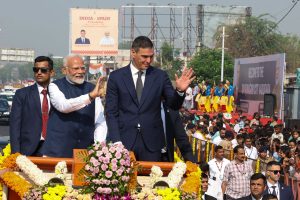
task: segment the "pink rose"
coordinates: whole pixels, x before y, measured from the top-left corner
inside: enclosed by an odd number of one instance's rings
[[[116,171],[117,169],[117,165],[116,164],[112,164],[112,171]]]
[[[121,154],[120,152],[116,152],[115,157],[117,158],[115,159],[120,159],[122,155]]]
[[[105,175],[107,178],[111,178],[113,173],[111,171],[107,171],[106,170]]]
[[[104,164],[102,164],[101,167],[102,171],[106,171],[108,167],[108,165]]]

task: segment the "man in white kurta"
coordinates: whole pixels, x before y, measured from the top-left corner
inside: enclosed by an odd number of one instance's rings
[[[224,158],[224,150],[222,146],[216,146],[215,149],[215,158],[211,160],[208,162],[209,166],[209,171],[210,175],[209,184],[208,190],[206,194],[207,194],[216,198],[219,200],[223,200],[223,195],[221,187],[223,179],[224,171],[225,168],[228,163],[229,165],[230,161],[228,159]]]

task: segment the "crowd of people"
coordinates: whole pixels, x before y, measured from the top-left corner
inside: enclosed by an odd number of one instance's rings
[[[214,144],[214,154],[211,158],[208,163],[201,161],[200,165],[209,178],[209,186],[206,194],[217,199],[223,199],[224,193],[229,196],[227,199],[247,199],[246,196],[250,194],[250,180],[253,173],[258,172],[267,177],[268,182],[267,193],[274,193],[270,186],[276,185],[279,180],[283,181],[284,174],[299,180],[300,180],[300,141],[299,132],[295,126],[293,129],[285,128],[275,115],[266,125],[262,125],[259,113],[254,113],[252,120],[248,119],[239,109],[239,116],[233,123],[230,114],[226,113],[221,113],[211,116],[207,114],[199,115],[190,113],[188,110],[182,109],[180,113],[188,136],[201,140],[203,144],[209,142]],[[277,191],[277,199],[293,199],[291,188],[286,188],[281,182]],[[231,150],[234,153],[233,160],[229,162]]]
[[[154,50],[152,41],[144,36],[139,36],[133,41],[131,49],[131,61],[129,65],[113,72],[109,75],[106,92],[104,89],[104,78],[100,78],[95,85],[85,81],[86,69],[82,57],[78,55],[70,55],[65,57],[62,70],[66,77],[51,82],[54,72],[51,58],[44,56],[37,57],[34,62],[33,72],[36,84],[17,90],[12,105],[10,125],[10,140],[13,153],[17,152],[30,156],[73,157],[73,149],[86,148],[96,142],[106,142],[121,143],[129,150],[134,152],[137,160],[150,161],[174,161],[174,140],[180,149],[182,157],[186,160],[197,162],[193,154],[193,150],[188,137],[194,137],[215,144],[215,156],[207,163],[201,163],[201,167],[208,167],[207,174],[209,185],[206,196],[222,200],[225,193],[227,199],[242,199],[248,197],[251,193],[253,198],[258,199],[254,194],[250,186],[250,180],[254,182],[253,188],[260,184],[254,181],[262,178],[267,193],[274,193],[277,199],[293,199],[288,188],[282,191],[277,179],[284,171],[296,177],[300,174],[299,158],[300,146],[299,131],[284,128],[282,124],[278,124],[275,116],[271,122],[263,127],[260,122],[260,116],[256,113],[251,121],[239,111],[239,116],[234,123],[230,121],[230,113],[234,110],[233,100],[234,87],[227,80],[224,86],[222,82],[216,87],[212,87],[209,82],[198,84],[193,90],[189,87],[195,78],[192,69],[184,68],[180,76],[175,75],[175,89],[172,85],[167,73],[150,65],[154,57]],[[196,108],[204,112],[226,112],[226,114],[221,113],[212,117],[206,114],[200,115],[192,114],[188,111],[193,105],[194,99],[197,103]],[[259,159],[262,176],[252,177],[256,163]],[[232,149],[236,158],[232,161],[224,159]],[[106,93],[104,106],[101,99]],[[186,108],[178,112],[182,105]],[[266,183],[263,173],[267,176]]]
[[[183,107],[189,110],[192,109],[198,110],[204,113],[214,113],[218,112],[229,113],[233,112],[235,108],[234,97],[234,87],[227,79],[225,82],[221,81],[218,85],[210,83],[210,81],[203,81],[200,83],[196,83],[193,88],[189,87],[186,91],[186,96],[184,102]]]

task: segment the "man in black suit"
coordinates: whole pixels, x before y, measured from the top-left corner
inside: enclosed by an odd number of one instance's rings
[[[282,183],[279,183],[281,166],[280,165],[278,162],[274,161],[270,161],[267,165],[267,169],[266,173],[267,179],[267,187],[264,193],[267,194],[271,194],[276,195],[278,199],[283,200],[292,200],[294,199],[292,190],[290,186],[287,186]]]
[[[263,196],[264,192],[266,188],[266,184],[267,184],[266,178],[263,174],[259,173],[256,173],[252,175],[250,179],[250,188],[251,194],[244,199],[247,200],[261,200]]]
[[[165,142],[163,126],[161,115],[161,98],[163,97],[167,105],[171,108],[177,110],[180,108],[183,102],[185,92],[189,85],[193,80],[193,70],[184,68],[180,77],[176,77],[176,90],[174,89],[166,72],[154,67],[150,65],[154,57],[154,50],[152,41],[148,38],[144,36],[139,36],[133,42],[131,52],[132,62],[127,66],[112,72],[109,77],[107,87],[106,102],[106,120],[108,128],[108,140],[114,142],[121,142],[129,150],[134,152],[137,160],[150,161],[161,161],[161,150],[164,146]]]
[[[86,33],[85,30],[81,30],[80,35],[81,33],[81,37],[77,38],[75,42],[75,44],[90,44],[90,40],[89,39],[85,37]]]
[[[176,144],[179,148],[182,156],[186,162],[187,161],[196,162],[196,160],[194,156],[193,155],[191,144],[190,144],[186,133],[184,129],[183,124],[178,111],[173,110],[169,108],[164,104],[163,103],[162,114],[162,119],[164,123],[165,127],[166,141],[167,152],[162,152],[166,155],[167,159],[162,159],[162,161],[173,162],[174,162],[174,138],[176,143]]]
[[[20,153],[27,156],[42,156],[41,149],[43,145],[46,135],[48,112],[50,109],[50,103],[49,96],[47,90],[51,78],[54,74],[53,67],[53,61],[48,57],[44,56],[40,56],[35,59],[33,69],[34,73],[34,77],[36,82],[34,85],[30,86],[17,90],[13,100],[10,119],[10,140],[12,152],[13,153],[19,152]],[[42,108],[48,108],[48,111],[44,111],[42,115]]]

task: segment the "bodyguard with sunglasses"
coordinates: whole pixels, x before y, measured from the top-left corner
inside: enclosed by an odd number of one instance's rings
[[[294,200],[293,193],[290,186],[287,186],[282,183],[279,182],[280,176],[281,176],[280,171],[281,171],[281,167],[279,163],[275,161],[270,161],[267,165],[267,169],[266,173],[267,179],[267,188],[264,193],[267,194],[272,194],[276,196],[278,200]]]
[[[40,56],[36,58],[35,57],[33,70],[34,78],[36,82],[34,85],[30,86],[17,90],[13,99],[10,120],[10,141],[12,150],[12,154],[18,152],[24,155],[29,156],[42,156],[41,150],[43,146],[44,140],[46,139],[47,133],[48,113],[50,109],[50,103],[49,96],[47,90],[51,78],[54,74],[53,67],[53,61],[48,57],[44,56]]]

